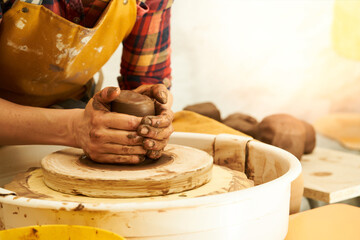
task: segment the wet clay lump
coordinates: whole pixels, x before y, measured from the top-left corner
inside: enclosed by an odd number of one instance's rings
[[[214,104],[210,102],[204,102],[206,103],[201,103],[187,106],[182,110],[185,110],[195,112],[202,115],[216,120],[220,122],[221,121],[221,117],[220,112]]]
[[[145,95],[128,90],[121,90],[120,94],[111,104],[111,111],[120,113],[124,113],[129,115],[133,115],[138,117],[142,117],[151,115],[155,115],[155,108],[154,101],[149,97]]]

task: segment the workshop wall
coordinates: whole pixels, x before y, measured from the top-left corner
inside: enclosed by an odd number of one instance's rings
[[[337,111],[360,111],[360,62],[343,57],[334,51],[331,40],[334,6],[334,1],[330,0],[315,1],[305,0],[282,1],[270,0],[226,0],[222,1],[208,0],[179,0],[174,3],[172,11],[172,56],[174,107],[175,111],[181,110],[184,106],[205,101],[213,101],[222,112],[222,117],[237,111],[252,115],[260,119],[269,114],[283,112],[288,113],[311,122],[326,113]],[[106,77],[105,86],[116,85],[116,77],[118,76],[121,51],[121,46],[116,53],[103,68]]]

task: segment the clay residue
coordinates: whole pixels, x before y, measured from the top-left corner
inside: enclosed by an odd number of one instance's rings
[[[50,70],[54,72],[63,72],[64,70],[64,68],[58,66],[53,64],[50,64],[49,67]]]
[[[249,154],[250,148],[249,150],[249,145],[251,141],[252,140],[248,140],[246,143],[245,148],[245,173],[248,179],[253,180],[254,180],[255,176],[254,171],[255,173],[254,167],[249,160]]]
[[[0,217],[0,230],[4,230],[5,228],[5,226],[2,220],[1,219]]]
[[[160,158],[155,160],[153,159],[147,158],[142,162],[138,164],[134,165],[130,164],[129,165],[125,164],[119,165],[109,164],[105,164],[94,162],[84,155],[79,158],[79,162],[88,169],[100,170],[109,171],[119,170],[120,171],[128,171],[126,170],[134,171],[141,170],[154,169],[162,167],[171,164],[174,160],[174,158],[176,158],[175,154],[166,151],[164,152],[163,152]]]
[[[79,54],[80,50],[75,47],[70,48],[70,44],[64,43],[63,40],[63,35],[59,33],[59,34],[56,35],[56,47],[60,53],[61,54],[56,55],[56,64],[60,64],[61,61],[68,60],[71,62],[73,61],[73,57],[74,58]]]
[[[334,160],[334,158],[330,159],[329,159],[325,156],[323,157],[319,157],[318,159],[325,162],[336,163],[340,162],[338,160]]]
[[[16,196],[16,193],[0,193],[0,197],[4,197],[14,195],[12,196]]]
[[[80,203],[72,210],[76,211],[80,211],[84,209],[86,207],[81,203]]]
[[[17,194],[12,193],[7,195],[18,195],[16,196],[31,198],[44,199],[48,198],[48,196],[35,192],[31,191],[29,186],[28,181],[31,177],[33,173],[33,171],[29,172],[21,173],[15,176],[14,180],[10,183],[4,186],[5,189],[15,192]]]
[[[8,40],[7,43],[7,45],[15,49],[15,51],[30,52],[36,54],[40,56],[41,55],[43,55],[43,51],[38,49],[31,49],[26,45],[21,45],[17,44],[14,42],[10,40]]]
[[[331,176],[333,174],[330,172],[315,172],[311,174],[311,175],[319,177]]]
[[[17,24],[15,24],[17,28],[22,30],[26,25],[27,20],[23,18],[21,18],[15,23]]]

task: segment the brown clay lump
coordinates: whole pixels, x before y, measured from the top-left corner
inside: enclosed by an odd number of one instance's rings
[[[147,96],[133,91],[127,90],[121,90],[120,94],[117,99],[114,100],[111,104],[111,111],[121,113],[123,113],[136,116],[138,117],[142,117],[151,115],[155,115],[155,107],[154,102],[151,98]]]
[[[300,160],[305,150],[306,128],[302,121],[290,115],[284,114],[275,114],[266,117],[259,123],[258,127],[259,131],[258,134],[257,139],[261,141],[281,148],[288,151],[294,155]]]
[[[222,122],[226,125],[250,136],[255,137],[258,131],[258,121],[254,118],[248,115],[241,113],[233,113],[223,120]]]
[[[216,120],[220,122],[221,120],[221,116],[220,112],[214,104],[210,102],[206,102],[204,103],[200,103],[192,105],[186,106],[183,110],[191,111]]]
[[[303,123],[305,127],[306,131],[306,136],[305,145],[304,154],[307,154],[312,153],[315,147],[316,143],[316,133],[314,127],[310,124],[305,121],[302,120]]]

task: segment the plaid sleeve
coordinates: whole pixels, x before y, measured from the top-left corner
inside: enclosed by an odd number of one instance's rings
[[[121,89],[133,89],[143,84],[153,84],[164,83],[169,89],[171,84],[171,79],[170,56],[171,51],[170,46],[170,11],[173,0],[148,0],[145,2],[149,9],[143,16],[138,18],[132,31],[128,37],[123,41],[123,49],[120,72],[119,85]]]

